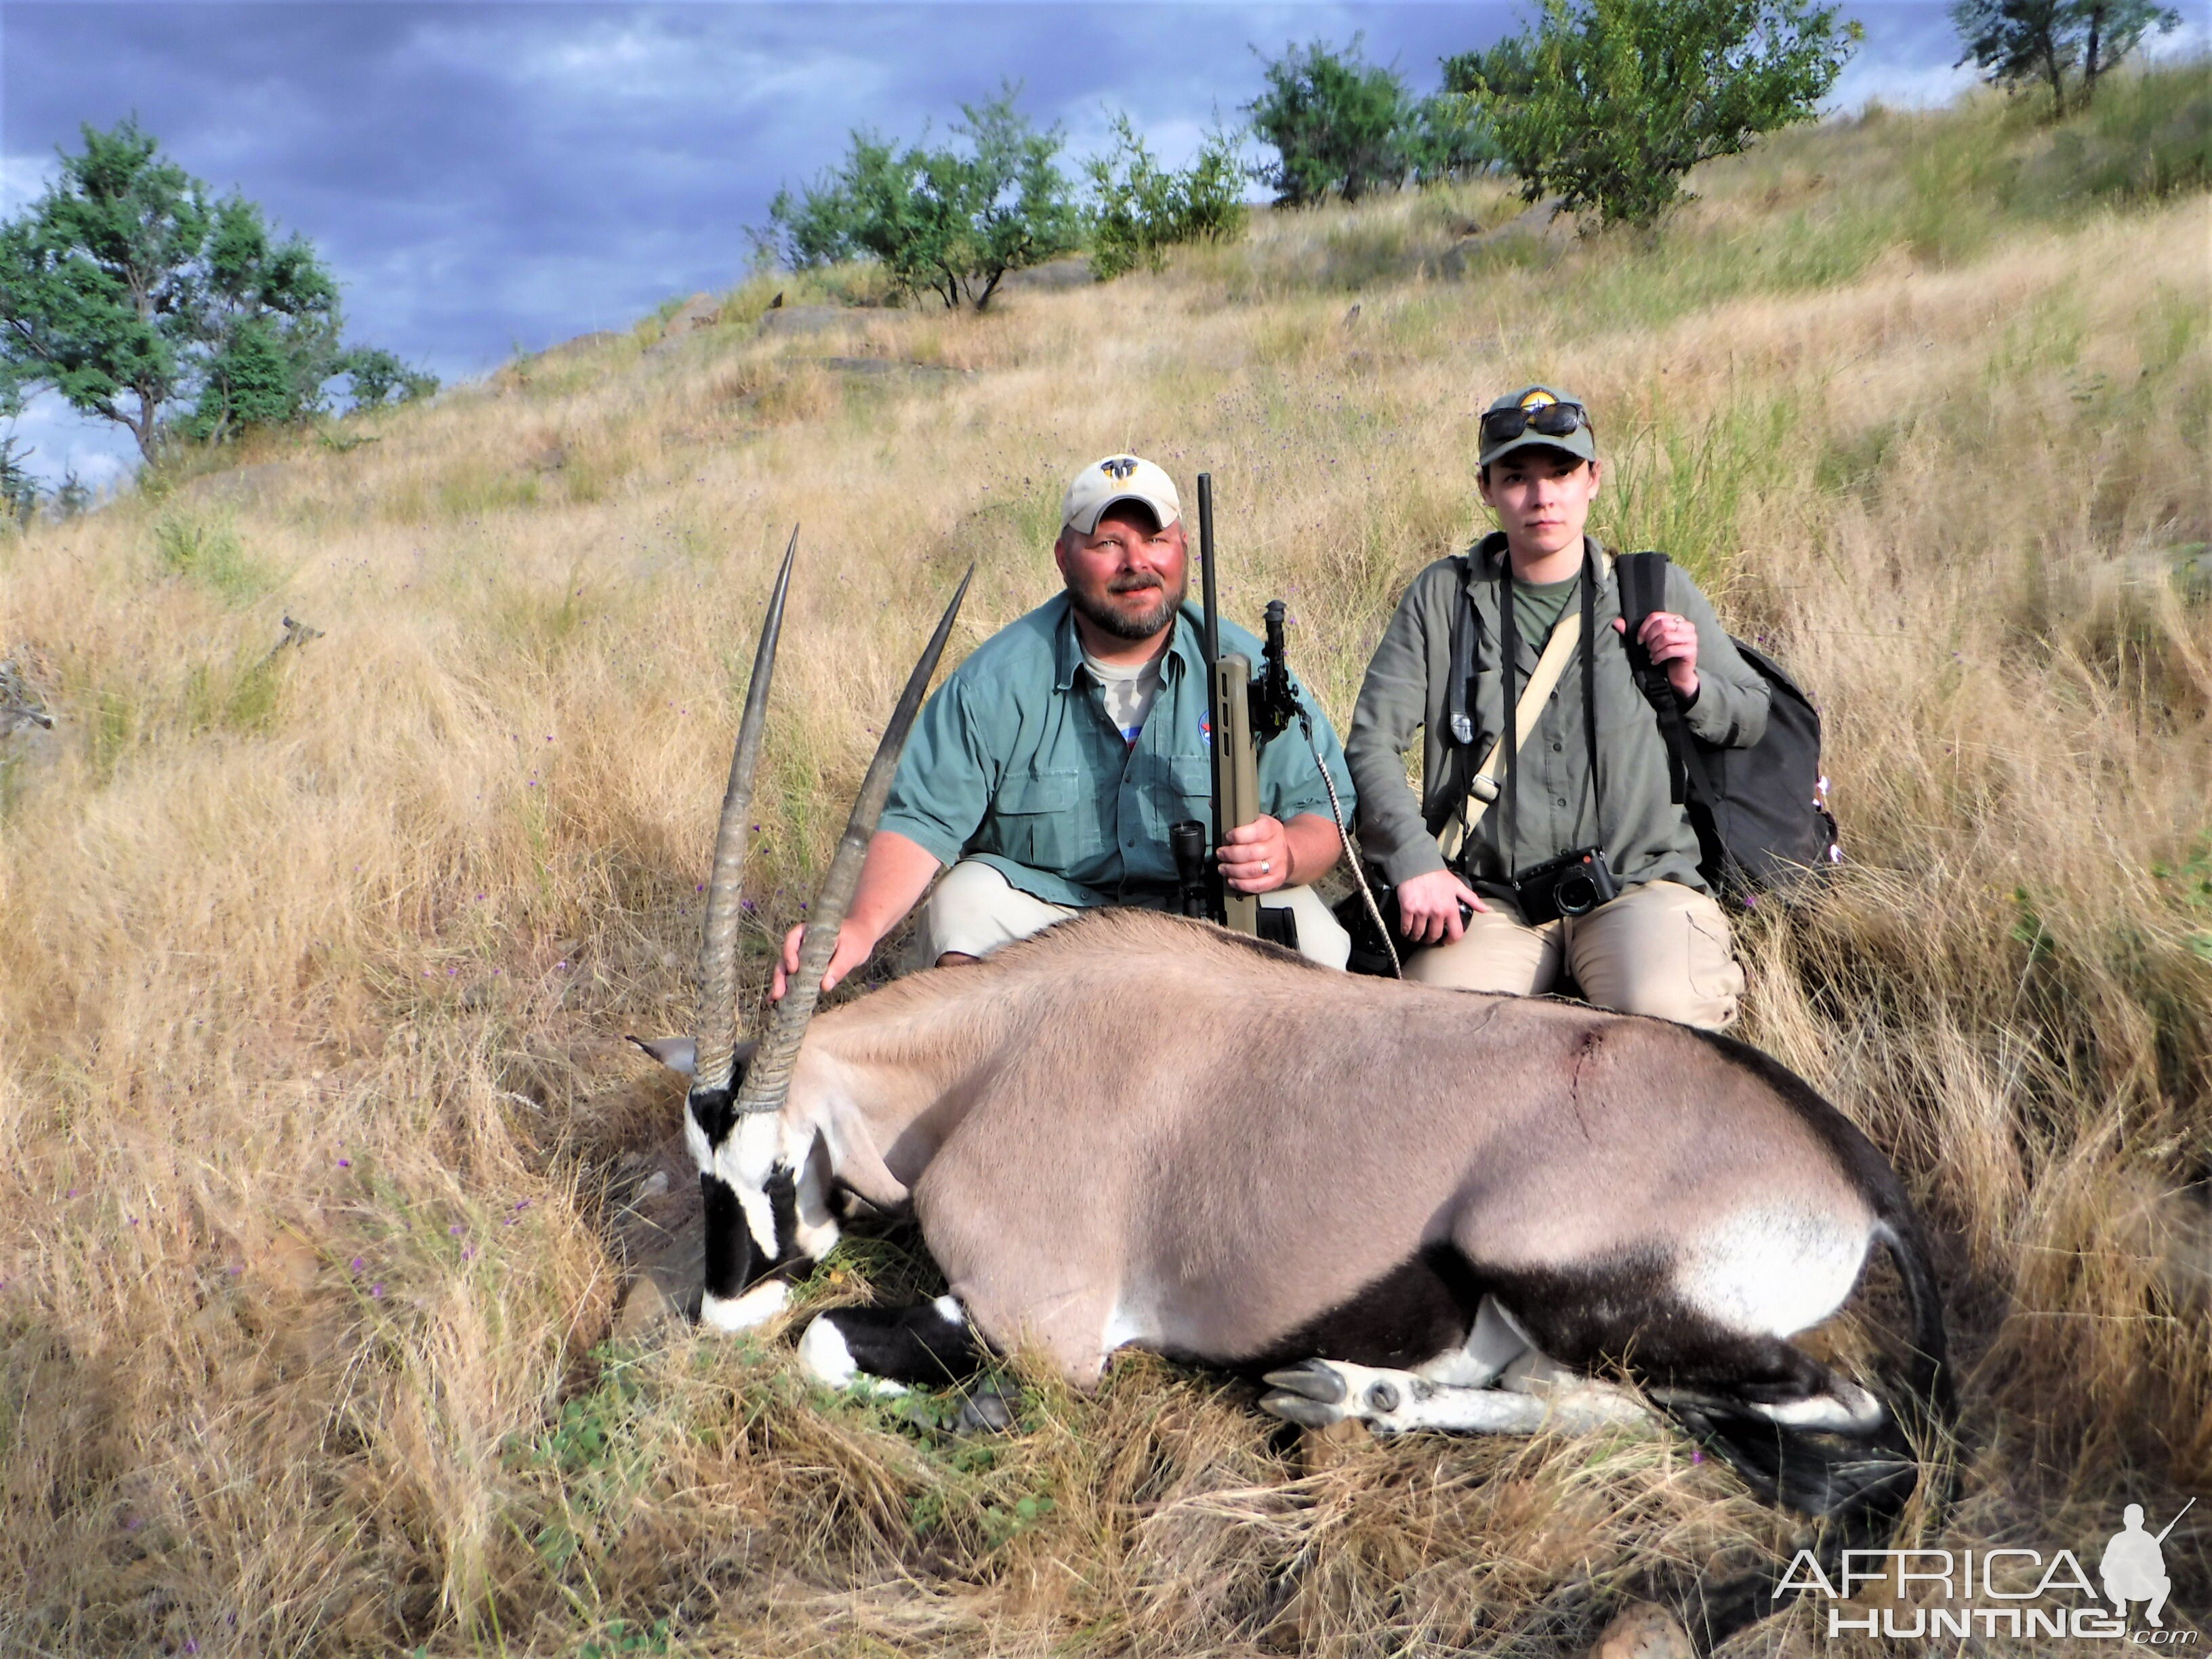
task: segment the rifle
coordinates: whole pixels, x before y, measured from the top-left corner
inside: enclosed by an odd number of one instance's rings
[[[1212,765],[1212,832],[1210,846],[1203,838],[1205,827],[1194,819],[1170,827],[1170,846],[1176,861],[1183,914],[1210,918],[1235,931],[1296,947],[1295,923],[1287,909],[1262,909],[1255,896],[1228,890],[1212,855],[1231,830],[1255,821],[1262,812],[1256,774],[1258,748],[1285,731],[1299,710],[1285,658],[1283,601],[1270,601],[1266,611],[1267,642],[1262,673],[1255,680],[1249,659],[1242,653],[1220,649],[1211,473],[1200,472],[1197,479],[1203,606],[1203,652],[1208,665],[1208,700]]]
[[[1213,848],[1224,844],[1229,831],[1250,823],[1261,815],[1248,688],[1251,679],[1251,664],[1241,653],[1223,653],[1219,641],[1218,591],[1212,526],[1212,495],[1210,472],[1200,472],[1197,478],[1203,587],[1204,651],[1209,671],[1209,710],[1212,762]],[[1228,890],[1216,868],[1212,876],[1219,919],[1232,931],[1257,935],[1257,899]]]

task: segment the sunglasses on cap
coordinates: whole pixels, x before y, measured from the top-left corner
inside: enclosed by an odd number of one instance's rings
[[[1486,412],[1480,418],[1480,434],[1485,446],[1511,441],[1530,430],[1547,437],[1565,437],[1579,428],[1592,428],[1584,407],[1577,403],[1553,402],[1529,410],[1517,407]]]

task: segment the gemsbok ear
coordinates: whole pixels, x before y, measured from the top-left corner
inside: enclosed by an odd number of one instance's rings
[[[696,1077],[696,1041],[692,1036],[676,1036],[651,1039],[638,1038],[633,1035],[627,1038],[653,1059],[688,1079]],[[732,1056],[733,1084],[741,1084],[757,1044],[757,1041],[748,1040],[736,1043]]]
[[[696,1072],[696,1041],[693,1036],[677,1036],[647,1039],[630,1036],[629,1039],[650,1056],[689,1079]]]

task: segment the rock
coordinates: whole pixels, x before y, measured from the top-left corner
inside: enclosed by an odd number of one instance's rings
[[[784,306],[763,313],[757,328],[761,336],[810,334],[847,325],[852,319],[846,308],[830,306]]]
[[[1006,272],[1001,279],[994,296],[1019,290],[1052,291],[1091,285],[1097,281],[1087,256],[1075,255]]]
[[[1372,1431],[1362,1419],[1347,1418],[1322,1428],[1302,1428],[1298,1438],[1298,1457],[1303,1474],[1310,1476],[1335,1467],[1373,1441]]]
[[[1668,1611],[1655,1603],[1633,1603],[1619,1613],[1606,1627],[1589,1652],[1589,1659],[1697,1659],[1696,1650],[1683,1626]]]
[[[691,296],[665,322],[660,339],[647,349],[649,355],[664,353],[677,346],[689,335],[712,327],[720,319],[720,302],[709,295],[700,293]]]
[[[894,359],[872,357],[828,356],[811,359],[795,358],[794,362],[809,362],[830,372],[872,377],[898,375],[924,380],[945,380],[961,377],[964,371]]]
[[[541,358],[549,360],[574,355],[580,355],[619,341],[625,337],[623,334],[607,331],[594,331],[550,346],[540,354]]]
[[[1558,242],[1574,231],[1573,216],[1562,214],[1559,198],[1550,198],[1532,206],[1512,219],[1491,229],[1463,237],[1445,252],[1438,261],[1438,270],[1448,277],[1462,276],[1471,259],[1507,241],[1522,239]]]
[[[614,1322],[612,1335],[621,1340],[641,1336],[663,1323],[689,1318],[703,1287],[703,1254],[697,1229],[664,1254],[641,1265]]]
[[[666,339],[714,325],[720,319],[720,303],[712,296],[704,293],[697,293],[690,297],[678,310],[669,318],[663,329],[663,338]]]

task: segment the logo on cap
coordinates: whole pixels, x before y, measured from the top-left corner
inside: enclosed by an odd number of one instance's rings
[[[1125,480],[1133,473],[1139,464],[1136,459],[1130,457],[1118,457],[1107,459],[1100,464],[1100,470],[1117,481]]]
[[[1540,388],[1536,388],[1530,391],[1520,399],[1518,407],[1523,410],[1530,410],[1556,403],[1558,399],[1550,392]]]

